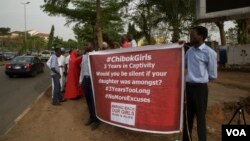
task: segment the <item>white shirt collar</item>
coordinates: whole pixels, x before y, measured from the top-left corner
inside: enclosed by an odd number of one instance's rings
[[[203,50],[205,47],[206,46],[204,42],[203,44],[198,47],[198,49]]]

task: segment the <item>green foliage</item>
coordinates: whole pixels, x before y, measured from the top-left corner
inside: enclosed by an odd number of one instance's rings
[[[78,44],[78,42],[74,40],[70,39],[66,42],[65,42],[63,47],[69,49],[75,48],[76,49],[77,48],[78,49],[82,47],[82,45],[80,44]]]
[[[236,24],[237,31],[238,43],[241,44],[249,44],[250,42],[250,35],[248,35],[248,31],[249,32],[247,28],[247,27],[248,22],[246,21],[250,19],[240,19],[242,20],[238,20],[236,21],[237,25]]]
[[[116,22],[118,23],[112,23],[103,25],[103,40],[108,43],[110,43],[114,41],[120,41],[122,33],[124,32],[122,23],[120,22]],[[95,39],[96,37],[96,35],[95,30],[93,25],[86,24],[84,25],[76,25],[73,29],[74,32],[76,36],[75,36],[79,43],[82,44],[86,43],[87,41],[91,41]]]
[[[115,22],[108,24],[103,25],[103,29],[104,41],[108,42],[115,41],[120,41],[121,37],[121,36],[124,32],[124,29],[122,21],[119,21]]]
[[[134,16],[132,19],[138,28],[140,28],[141,32],[149,43],[155,30],[156,27],[157,29],[159,24],[164,24],[167,28],[167,30],[172,32],[172,41],[178,41],[181,35],[183,34],[187,34],[188,29],[194,24],[196,24],[194,16],[195,12],[195,0],[139,0],[137,6],[136,4],[136,8]]]
[[[84,25],[76,25],[73,29],[74,32],[76,36],[75,36],[78,41],[78,42],[83,43],[94,39],[92,38],[95,38],[94,33],[95,35],[94,26],[95,25],[86,24]]]
[[[0,35],[8,35],[11,30],[10,28],[6,27],[0,27]]]
[[[64,43],[63,39],[57,36],[55,38],[54,36],[53,42],[52,46],[53,44],[53,48],[59,48],[63,47],[63,43]]]
[[[28,52],[35,52],[39,53],[40,51],[45,49],[46,47],[46,41],[42,38],[38,36],[30,36],[27,40],[27,48]]]
[[[28,34],[27,33],[26,49],[24,46],[24,33],[20,33],[19,36],[20,37],[12,38],[6,38],[2,39],[2,45],[3,50],[6,50],[18,52],[20,54],[24,53],[25,51],[30,52],[37,52],[37,53],[41,51],[42,50],[46,49],[47,42],[42,38],[38,36],[31,36]],[[0,42],[0,46],[1,48],[1,44]]]
[[[79,48],[79,43],[78,45],[77,41],[70,39],[67,40],[69,41],[65,41],[61,38],[57,36],[55,38],[54,36],[53,44],[53,48],[59,48],[70,49],[75,48],[73,49]]]
[[[143,36],[141,32],[140,32],[135,28],[135,24],[133,24],[129,23],[128,28],[128,29],[127,35],[133,35],[134,39],[137,40],[138,40]]]
[[[142,36],[146,38],[147,44],[154,44],[151,41],[152,36],[152,32],[154,25],[153,21],[154,21],[157,16],[155,6],[153,6],[151,1],[147,0],[140,0],[138,4],[135,8],[136,9],[133,15],[132,19],[134,24],[141,30],[137,36]]]
[[[234,45],[238,43],[237,36],[237,28],[235,27],[231,27],[233,28],[229,28],[227,32],[226,30],[226,34],[225,32],[226,36],[227,44]]]
[[[67,0],[58,0],[60,1],[53,0],[49,0],[44,2],[46,3],[42,6],[41,5],[42,10],[50,15],[55,16],[62,16],[67,18],[67,24],[72,23],[76,23],[75,28],[74,26],[73,30],[76,35],[76,38],[78,41],[80,43],[90,39],[96,39],[96,33],[95,29],[96,21],[96,1],[90,0],[77,0],[73,1]],[[121,20],[122,14],[121,9],[127,6],[128,1],[118,0],[102,0],[101,3],[101,27],[104,33],[105,37],[105,39],[107,35],[107,38],[113,40],[113,39],[117,39],[119,37],[119,33],[123,31],[122,18]],[[69,6],[70,3],[73,6]],[[110,30],[113,29],[115,30]]]
[[[187,30],[192,24],[190,24],[194,22],[195,4],[195,0],[160,0],[156,1],[150,0],[153,4],[155,4],[160,13],[163,13],[163,15],[156,20],[156,24],[159,22],[163,21],[168,23],[169,27],[169,30],[173,32],[172,37],[172,41],[175,42],[179,40],[181,34],[185,33],[183,31]],[[190,26],[185,26],[188,25]]]
[[[144,46],[152,44],[156,44],[156,41],[153,37],[152,39],[151,37],[150,42],[149,44],[148,40],[143,40],[143,42],[142,46]]]
[[[110,42],[113,41],[118,41],[124,32],[125,23],[130,23],[128,26],[128,30],[127,34],[131,34],[137,39],[143,37],[147,40],[147,44],[153,44],[152,38],[161,31],[156,31],[159,26],[166,25],[166,31],[170,31],[172,36],[172,41],[178,41],[181,35],[186,35],[188,30],[192,25],[196,24],[194,16],[195,12],[195,0],[126,0],[102,0],[101,3],[101,20],[100,18],[101,23],[97,25],[101,27],[103,34],[104,41]],[[42,10],[52,16],[62,16],[67,18],[67,24],[72,23],[77,23],[73,29],[75,36],[78,41],[78,44],[81,44],[86,41],[96,39],[97,34],[96,32],[97,26],[96,28],[96,0],[46,0],[44,5],[41,6]],[[131,21],[125,21],[129,19],[129,17]],[[165,32],[164,34],[170,34]]]

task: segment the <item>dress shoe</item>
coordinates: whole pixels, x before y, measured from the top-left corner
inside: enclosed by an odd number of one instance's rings
[[[93,123],[93,120],[89,119],[85,124],[85,126],[88,126]]]
[[[91,126],[91,130],[93,131],[97,129],[99,127],[100,123],[101,122],[94,122]]]

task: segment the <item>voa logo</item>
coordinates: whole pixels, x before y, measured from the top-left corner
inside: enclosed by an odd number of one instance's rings
[[[246,136],[246,133],[244,129],[226,129],[226,132],[228,136]]]

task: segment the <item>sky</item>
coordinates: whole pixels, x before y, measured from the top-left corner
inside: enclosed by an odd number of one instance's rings
[[[0,27],[7,27],[11,28],[11,31],[24,31],[25,27],[24,20],[24,5],[20,3],[29,1],[30,2],[26,7],[26,15],[27,23],[26,21],[27,30],[31,30],[32,29],[36,30],[40,32],[49,34],[51,29],[51,27],[54,23],[55,28],[54,35],[63,38],[65,41],[69,39],[75,39],[74,34],[72,30],[73,24],[69,25],[70,26],[65,26],[66,20],[64,17],[61,17],[49,16],[41,10],[40,6],[44,4],[44,0],[0,0],[1,5],[0,6]],[[215,40],[220,42],[219,38],[219,34],[218,30],[212,34],[212,40]],[[228,28],[233,26],[232,22],[226,22],[225,25],[225,30],[229,29]]]
[[[24,31],[25,27],[24,20],[24,5],[20,3],[29,1],[30,3],[26,5],[26,24],[27,30],[33,29],[36,30],[40,32],[49,34],[51,29],[51,27],[54,23],[55,28],[54,35],[62,38],[65,40],[71,39],[75,39],[74,34],[72,30],[73,24],[69,26],[65,26],[64,24],[66,23],[66,19],[62,17],[49,16],[41,10],[40,6],[44,4],[44,0],[0,0],[0,27],[7,27],[11,28],[11,31]]]

